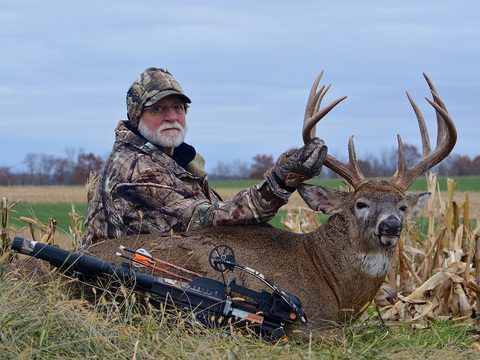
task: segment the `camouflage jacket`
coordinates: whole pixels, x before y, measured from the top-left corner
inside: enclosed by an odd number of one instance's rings
[[[277,211],[286,202],[274,197],[267,200],[262,197],[259,190],[261,185],[251,187],[240,192],[232,199],[223,201],[217,193],[209,187],[207,175],[203,169],[204,159],[196,153],[194,148],[184,143],[177,148],[171,157],[146,140],[129,127],[129,123],[121,121],[116,130],[116,140],[113,148],[96,183],[94,195],[88,206],[86,233],[82,241],[81,248],[105,239],[144,233],[164,233],[172,229],[178,232],[209,226],[257,223],[268,221],[274,217]]]

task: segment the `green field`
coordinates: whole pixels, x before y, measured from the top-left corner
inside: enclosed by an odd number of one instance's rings
[[[10,214],[10,225],[18,229],[19,228],[27,226],[27,222],[19,220],[22,217],[37,218],[42,224],[47,224],[49,218],[52,217],[56,220],[58,224],[57,231],[64,232],[68,234],[69,230],[72,226],[72,221],[70,215],[72,207],[72,203],[66,203],[63,202],[59,203],[17,203]],[[82,216],[82,222],[86,220],[87,207],[87,203],[78,203],[74,205],[76,213]]]
[[[59,202],[61,203],[19,203],[13,209],[10,220],[10,224],[18,228],[26,225],[26,223],[19,220],[20,216],[32,218],[34,214],[42,223],[46,224],[48,219],[53,216],[58,223],[58,230],[68,233],[71,226],[71,219],[69,215],[71,211],[71,203]],[[456,183],[455,191],[476,192],[480,192],[480,175],[473,177],[455,177],[453,178]],[[259,180],[241,180],[237,181],[212,181],[210,184],[212,188],[217,189],[225,188],[234,189],[243,189],[259,183]],[[311,183],[333,187],[338,187],[342,185],[341,181],[337,179],[318,179],[308,181]],[[409,189],[409,191],[427,191],[426,179],[423,177],[416,180]],[[75,203],[76,212],[83,217],[82,221],[86,220],[87,207],[87,203]],[[284,228],[279,219],[285,216],[286,211],[280,211],[274,219],[270,223],[274,226]],[[440,178],[438,181],[441,191],[447,191],[446,178]],[[322,217],[322,223],[326,217]]]
[[[454,190],[462,192],[480,192],[480,176],[466,176],[462,177],[451,177],[457,185]],[[260,180],[238,180],[234,181],[211,181],[210,184],[212,188],[217,189],[221,188],[238,189],[246,188],[260,183]],[[344,184],[338,179],[315,179],[307,181],[310,183],[336,188]],[[410,186],[409,191],[427,191],[427,184],[425,176],[419,178]],[[447,177],[437,178],[440,187],[440,191],[447,191]]]
[[[32,218],[36,217],[41,223],[46,224],[49,218],[52,217],[58,222],[58,230],[62,232],[69,233],[69,227],[71,227],[71,219],[69,214],[71,211],[71,203],[51,203],[47,204],[39,203],[19,203],[13,208],[14,212],[12,211],[10,219],[10,224],[16,228],[20,228],[26,226],[26,222],[20,220],[21,216]],[[86,220],[87,207],[87,203],[82,203],[78,204],[75,204],[75,211],[82,216],[82,222]],[[280,221],[282,217],[286,216],[287,211],[279,211],[276,217],[269,222],[274,226],[284,228]]]

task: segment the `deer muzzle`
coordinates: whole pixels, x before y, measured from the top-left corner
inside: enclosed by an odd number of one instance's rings
[[[385,220],[381,221],[378,228],[378,236],[381,244],[387,247],[394,246],[396,245],[399,237],[403,228],[402,222],[395,218],[391,217]]]

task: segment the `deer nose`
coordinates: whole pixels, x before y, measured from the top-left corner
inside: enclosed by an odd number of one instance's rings
[[[379,226],[379,230],[380,234],[381,234],[393,237],[394,236],[400,236],[403,227],[402,223],[398,220],[393,218],[388,218],[380,223]]]

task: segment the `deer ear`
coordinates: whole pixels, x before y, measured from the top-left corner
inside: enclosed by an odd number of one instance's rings
[[[412,193],[406,194],[407,208],[407,219],[412,220],[416,215],[423,207],[425,205],[431,194],[430,192],[425,192],[423,193]]]
[[[323,212],[325,214],[331,214],[336,212],[344,201],[342,200],[349,194],[341,190],[317,185],[302,183],[297,189],[302,198],[303,198],[309,207],[314,210]]]

